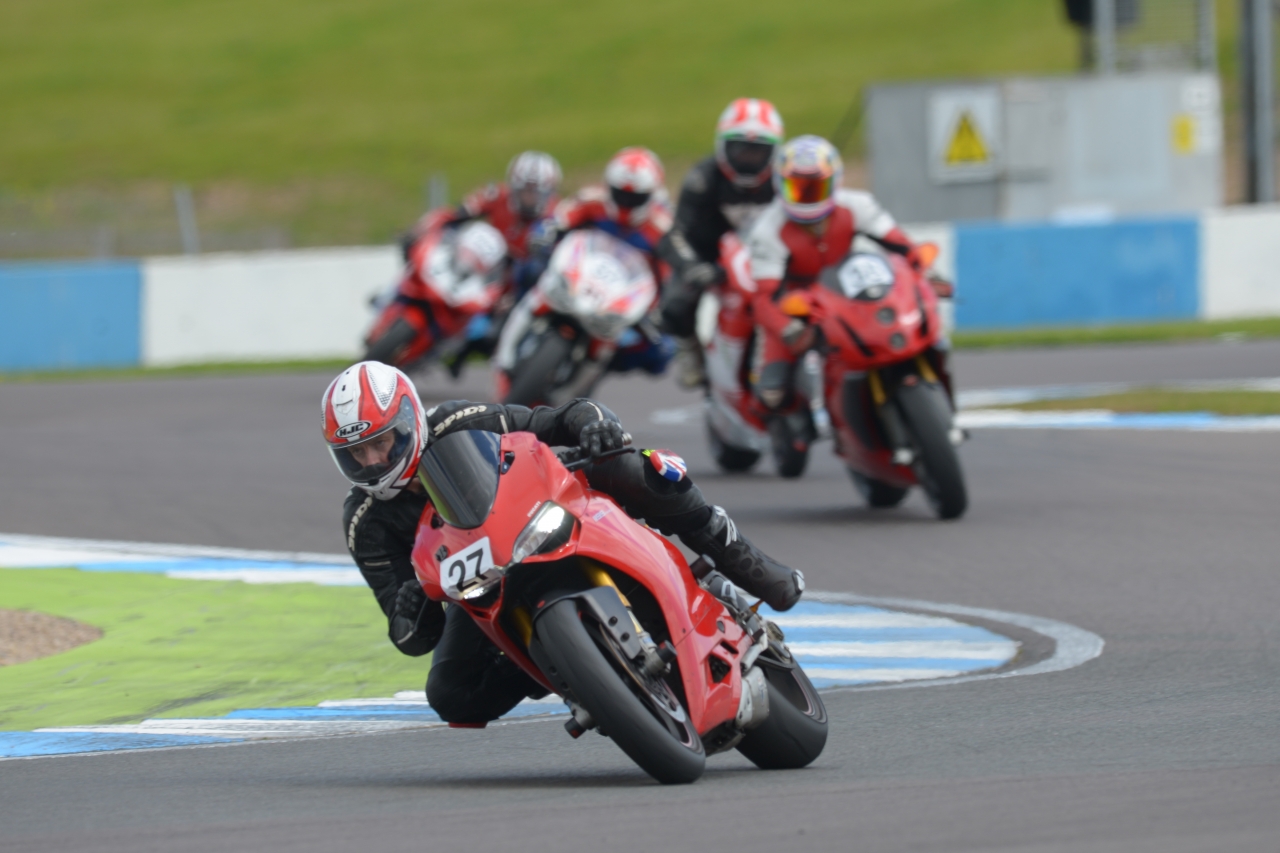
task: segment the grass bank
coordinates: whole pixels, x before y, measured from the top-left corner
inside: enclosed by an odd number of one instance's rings
[[[104,630],[104,638],[56,656],[0,668],[0,730],[27,730],[43,726],[133,722],[150,717],[215,716],[238,708],[313,705],[326,699],[389,696],[398,690],[422,688],[430,659],[400,656],[386,638],[385,620],[367,589],[296,584],[274,585],[179,580],[140,574],[85,572],[71,569],[13,570],[0,570],[0,608],[39,611],[94,625]]]

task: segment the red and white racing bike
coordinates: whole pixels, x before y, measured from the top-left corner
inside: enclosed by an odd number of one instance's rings
[[[784,643],[781,631],[746,607],[729,607],[699,583],[678,548],[628,515],[608,496],[590,489],[581,468],[592,462],[575,449],[558,454],[530,434],[459,431],[434,440],[424,453],[419,473],[431,499],[421,519],[412,560],[427,596],[463,608],[502,651],[541,685],[565,698],[573,714],[565,727],[575,739],[591,728],[609,737],[648,774],[663,783],[689,783],[703,774],[706,755],[735,747],[762,769],[806,766],[822,752],[827,736],[827,715],[821,698]]]

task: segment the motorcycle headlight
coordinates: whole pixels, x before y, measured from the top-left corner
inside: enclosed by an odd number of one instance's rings
[[[554,503],[547,501],[516,539],[512,552],[511,564],[515,564],[535,555],[552,551],[566,543],[572,531],[574,519],[565,509]]]

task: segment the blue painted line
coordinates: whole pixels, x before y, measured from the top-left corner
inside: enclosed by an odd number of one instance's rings
[[[884,628],[819,628],[789,627],[784,630],[787,642],[914,642],[945,641],[986,642],[992,641],[992,633],[975,626],[959,626],[954,628],[945,627],[931,628],[922,627]]]
[[[249,709],[233,711],[219,719],[288,720],[406,720],[441,721],[437,714],[425,706],[359,706],[350,708],[293,707]]]
[[[243,739],[235,738],[177,735],[143,735],[127,733],[69,733],[0,731],[0,757],[17,758],[63,754],[183,746],[217,743],[232,743]]]
[[[959,671],[975,671],[1001,665],[1008,661],[1007,657],[999,657],[986,659],[933,657],[927,658],[859,657],[819,657],[796,654],[796,658],[806,670],[811,668],[834,669],[950,670]]]

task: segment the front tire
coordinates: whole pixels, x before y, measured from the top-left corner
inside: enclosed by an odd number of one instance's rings
[[[908,494],[908,488],[898,487],[869,477],[849,468],[850,476],[854,483],[856,489],[871,508],[891,508],[900,505]]]
[[[777,416],[769,420],[768,429],[771,441],[771,449],[777,473],[781,477],[790,479],[800,477],[806,469],[810,446],[810,442],[793,424],[794,417]]]
[[[370,361],[376,361],[393,366],[399,366],[398,358],[413,342],[418,332],[405,318],[401,317],[395,320],[382,336],[368,343],[367,349],[363,360]]]
[[[552,667],[546,675],[560,692],[569,694],[594,717],[599,726],[637,765],[662,784],[687,784],[696,780],[705,772],[705,752],[699,736],[684,710],[664,680],[646,678],[615,649],[609,647],[608,633],[581,617],[575,600],[565,599],[549,606],[539,614],[534,629]],[[676,706],[667,713],[660,706],[674,702]]]
[[[749,731],[736,748],[761,769],[794,769],[807,766],[822,753],[827,739],[828,721],[825,706],[815,687],[798,664],[788,669],[762,662],[759,667],[765,676],[769,695],[769,715],[761,725]]]
[[[916,449],[915,473],[936,515],[943,520],[959,518],[967,509],[967,490],[956,449],[950,440],[951,411],[941,386],[920,382],[913,385],[901,385],[895,396],[895,401]]]
[[[546,330],[533,353],[513,370],[510,388],[503,403],[532,407],[546,401],[550,395],[557,374],[570,356],[574,342],[562,336],[556,328]]]

